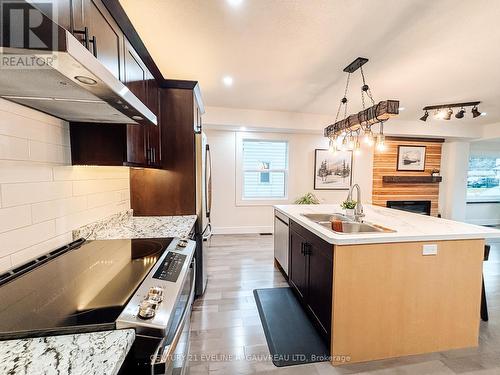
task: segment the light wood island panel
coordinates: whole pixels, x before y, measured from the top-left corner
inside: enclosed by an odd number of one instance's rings
[[[461,240],[456,241],[419,242],[334,246],[333,299],[331,349],[334,365],[410,355],[458,348],[478,346],[482,268],[484,240]],[[438,254],[422,256],[423,244],[438,244]],[[335,362],[336,356],[349,356],[350,362]]]

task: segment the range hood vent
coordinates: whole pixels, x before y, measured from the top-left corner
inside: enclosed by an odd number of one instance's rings
[[[53,23],[53,27],[58,33],[58,46],[51,51],[8,47],[0,47],[0,97],[41,111],[71,122],[157,124],[156,115],[143,103],[78,41],[70,32]],[[36,61],[38,66],[29,66],[18,63],[28,61]]]

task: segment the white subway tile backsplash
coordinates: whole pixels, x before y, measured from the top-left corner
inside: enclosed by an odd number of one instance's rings
[[[118,203],[112,203],[106,205],[90,209],[62,217],[56,219],[56,233],[57,235],[65,233],[74,229],[91,223],[99,219],[104,218],[111,215],[124,210],[125,205]]]
[[[97,184],[95,180],[73,181],[73,193],[75,196],[80,195],[84,195],[110,191],[122,190],[129,187],[129,179],[112,179],[110,180],[100,180]]]
[[[68,146],[70,145],[69,136],[69,127],[67,126],[48,125],[38,120],[24,117],[0,116],[0,134],[10,136],[32,140],[46,143],[50,143]]]
[[[24,206],[19,206],[8,208],[4,208],[0,209],[0,233],[6,232],[11,230],[30,225],[32,223],[31,216],[31,208],[28,204]]]
[[[32,205],[32,217],[33,223],[36,223],[64,216],[84,210],[87,208],[87,196],[81,196],[77,197],[74,197],[49,201],[38,203]]]
[[[52,166],[49,165],[35,164],[22,161],[0,161],[0,184],[5,183],[35,182],[52,181]]]
[[[53,238],[22,250],[15,253],[10,256],[12,267],[15,267],[20,265],[60,247],[72,241],[72,234],[69,232],[62,235]]]
[[[123,201],[130,200],[130,189],[120,190],[121,195],[120,200]]]
[[[55,237],[55,223],[53,220],[17,229],[0,234],[0,257],[12,254],[18,251],[50,239],[51,238]]]
[[[37,162],[44,162],[62,164],[67,164],[71,163],[71,155],[69,146],[64,146],[53,144],[46,143],[35,141],[30,140],[29,143],[30,160]]]
[[[29,156],[28,140],[20,138],[2,135],[0,135],[0,159],[7,160],[27,160]]]
[[[72,182],[67,181],[65,182],[50,182],[28,183],[3,184],[1,189],[2,205],[3,207],[7,207],[31,203],[35,203],[40,202],[65,198],[72,196]]]
[[[32,119],[43,122],[43,123],[62,127],[67,126],[67,122],[52,116],[46,114],[12,102],[0,98],[0,111],[6,112],[8,113],[2,113],[2,116],[13,120],[14,121],[21,117]]]
[[[125,167],[108,167],[70,166],[61,166],[59,167],[54,167],[54,180],[70,180],[74,181],[79,180],[91,180],[114,179],[129,179],[129,168]]]
[[[121,192],[119,191],[110,191],[112,192],[107,192],[101,193],[91,194],[87,196],[88,200],[88,208],[92,208],[102,206],[111,203],[117,203],[121,201],[122,201],[121,196]]]
[[[129,169],[125,167],[71,167],[68,123],[34,110],[0,99],[0,273],[48,252],[72,240],[71,231],[81,226],[94,222],[116,213],[130,209]]]
[[[11,257],[8,256],[0,258],[0,273],[2,273],[12,268]]]

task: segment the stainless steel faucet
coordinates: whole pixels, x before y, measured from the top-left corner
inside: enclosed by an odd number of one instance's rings
[[[359,185],[355,184],[350,187],[348,195],[347,200],[352,200],[352,195],[354,188],[357,188],[357,192],[356,205],[354,209],[354,215],[355,221],[359,222],[363,221],[361,219],[365,216],[363,208],[361,201],[361,189]]]

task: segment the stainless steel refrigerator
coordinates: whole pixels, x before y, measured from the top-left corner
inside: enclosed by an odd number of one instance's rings
[[[195,134],[196,164],[196,209],[197,221],[195,227],[194,239],[197,241],[197,247],[195,255],[196,261],[196,285],[195,290],[196,296],[201,296],[204,292],[208,281],[207,272],[207,254],[209,246],[209,242],[212,232],[211,224],[212,188],[211,170],[212,163],[211,159],[210,148],[205,134],[202,132]]]

